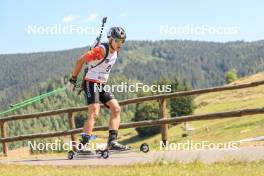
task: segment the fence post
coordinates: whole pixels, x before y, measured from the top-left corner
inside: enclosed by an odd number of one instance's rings
[[[69,125],[70,129],[75,129],[76,127],[75,126],[75,122],[74,113],[73,112],[69,112]],[[71,141],[76,141],[76,139],[74,135],[75,134],[71,134]],[[73,150],[77,151],[76,150],[76,145],[75,147],[76,143],[74,142],[72,142],[73,146]]]
[[[1,134],[1,138],[6,138],[6,135],[5,122],[3,121],[0,122]],[[7,155],[8,146],[6,142],[2,142],[2,143],[3,152],[4,156],[8,156]]]
[[[160,98],[159,101],[159,108],[160,114],[159,114],[162,119],[166,119],[167,118],[166,109],[166,100],[164,98]],[[165,147],[167,143],[168,137],[168,124],[165,124],[161,125],[161,135],[164,148]]]

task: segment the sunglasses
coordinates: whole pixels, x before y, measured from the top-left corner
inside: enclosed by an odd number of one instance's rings
[[[115,39],[115,42],[119,44],[123,44],[125,41],[125,39]]]

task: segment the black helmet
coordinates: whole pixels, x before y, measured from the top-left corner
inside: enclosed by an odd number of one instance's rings
[[[109,32],[108,30],[107,38],[120,39],[121,39],[125,40],[126,38],[126,34],[125,30],[121,27],[114,27],[110,28]]]

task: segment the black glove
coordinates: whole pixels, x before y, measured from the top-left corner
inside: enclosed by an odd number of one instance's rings
[[[69,80],[69,82],[76,86],[77,82],[77,78],[75,77],[71,77]]]
[[[67,84],[67,90],[70,92],[74,91],[75,87],[76,89],[77,83],[77,77],[72,76],[69,80]]]

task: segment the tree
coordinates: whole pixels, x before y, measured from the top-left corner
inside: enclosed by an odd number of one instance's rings
[[[171,99],[168,101],[167,106],[168,111],[172,117],[185,115],[192,114],[194,109],[193,97],[178,97],[180,98],[175,98]],[[158,103],[154,101],[149,101],[151,102],[146,102],[139,104],[137,104],[136,109],[135,115],[133,120],[135,121],[152,120],[156,120],[160,118],[159,115],[159,107]],[[185,81],[179,81],[177,77],[176,76],[168,75],[162,75],[159,80],[153,83],[160,86],[165,85],[163,86],[170,85],[171,87],[171,92],[181,91],[188,90],[188,86],[186,85]],[[151,136],[156,134],[160,132],[160,126],[155,126],[157,127],[146,127],[136,128],[136,132],[137,131],[139,136]],[[138,95],[142,96],[146,96],[146,94],[141,93]],[[148,93],[148,95],[153,95],[153,93]],[[158,92],[158,94],[164,93],[162,92]]]
[[[228,84],[229,84],[235,81],[236,79],[237,81],[237,74],[235,70],[233,70],[235,69],[231,70],[225,73],[225,83]]]
[[[159,108],[157,103],[152,101],[148,102],[140,103],[136,105],[136,109],[135,116],[133,120],[135,121],[152,120],[157,120],[159,117]],[[143,137],[146,136],[151,136],[156,134],[160,132],[160,126],[154,126],[152,127],[144,127],[136,128],[136,130],[139,136]]]
[[[171,117],[183,116],[192,114],[195,108],[192,96],[186,96],[184,97],[179,97],[170,99],[169,106],[170,104],[170,113]],[[189,90],[185,80],[181,82],[175,76],[174,81],[172,78],[172,91],[175,92],[181,91],[185,91]]]

